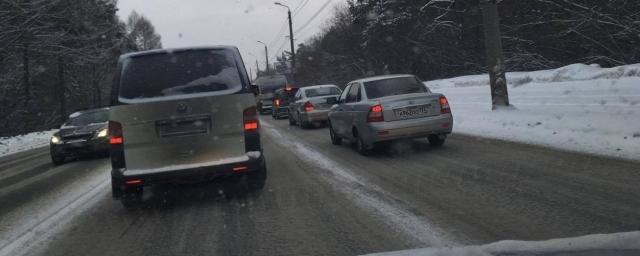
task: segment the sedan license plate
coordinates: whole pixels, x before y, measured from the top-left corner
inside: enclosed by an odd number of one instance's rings
[[[431,105],[427,104],[428,105],[423,105],[398,109],[394,109],[395,116],[401,119],[405,119],[428,115],[431,107]]]

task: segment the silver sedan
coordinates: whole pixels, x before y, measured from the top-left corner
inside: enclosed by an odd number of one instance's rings
[[[329,126],[332,143],[338,145],[345,139],[355,142],[358,151],[365,156],[377,143],[400,139],[427,137],[431,145],[440,146],[444,143],[446,136],[452,132],[453,121],[450,107],[445,96],[441,94],[433,93],[416,77],[412,75],[389,75],[360,79],[349,83],[339,98],[327,98],[327,104],[333,104],[329,112]]]
[[[289,105],[289,124],[292,125],[298,124],[301,128],[307,128],[316,123],[325,123],[328,119],[328,114],[329,110],[332,105],[327,103],[327,98],[334,98],[340,95],[342,91],[335,85],[316,85],[300,88],[294,96],[294,102]]]

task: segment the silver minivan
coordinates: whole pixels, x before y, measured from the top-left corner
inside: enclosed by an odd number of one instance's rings
[[[160,183],[186,182],[207,180],[222,176],[244,176],[251,189],[262,189],[266,179],[266,169],[260,141],[259,126],[254,92],[239,52],[235,46],[208,47],[154,50],[127,54],[120,57],[112,91],[110,118],[108,128],[112,167],[112,181],[113,197],[121,200],[125,207],[134,205],[141,200],[143,187]]]
[[[452,131],[453,120],[450,107],[445,96],[437,93],[433,93],[416,77],[412,75],[387,75],[356,80],[349,83],[339,98],[327,98],[327,104],[333,104],[329,113],[329,128],[332,143],[336,145],[341,144],[343,138],[355,142],[358,152],[365,155],[377,144],[394,140],[413,138],[426,137],[433,146],[441,146]]]

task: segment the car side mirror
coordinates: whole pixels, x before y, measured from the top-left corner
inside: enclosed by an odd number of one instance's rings
[[[259,89],[257,85],[255,84],[251,84],[250,86],[250,90],[251,90],[253,94],[257,96],[259,93]]]
[[[338,101],[337,97],[330,97],[326,99],[326,103],[330,105],[333,105],[338,103]]]

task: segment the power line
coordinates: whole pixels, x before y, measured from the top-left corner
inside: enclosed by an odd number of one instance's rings
[[[301,7],[296,9],[295,11],[294,9],[293,17],[297,16],[306,5],[309,1],[310,0],[305,0],[299,5]]]
[[[311,23],[323,10],[327,8],[332,1],[333,0],[327,0],[327,2],[321,6],[321,8],[315,13],[312,16],[309,20],[297,29],[294,33],[295,34],[299,33],[299,32]]]

